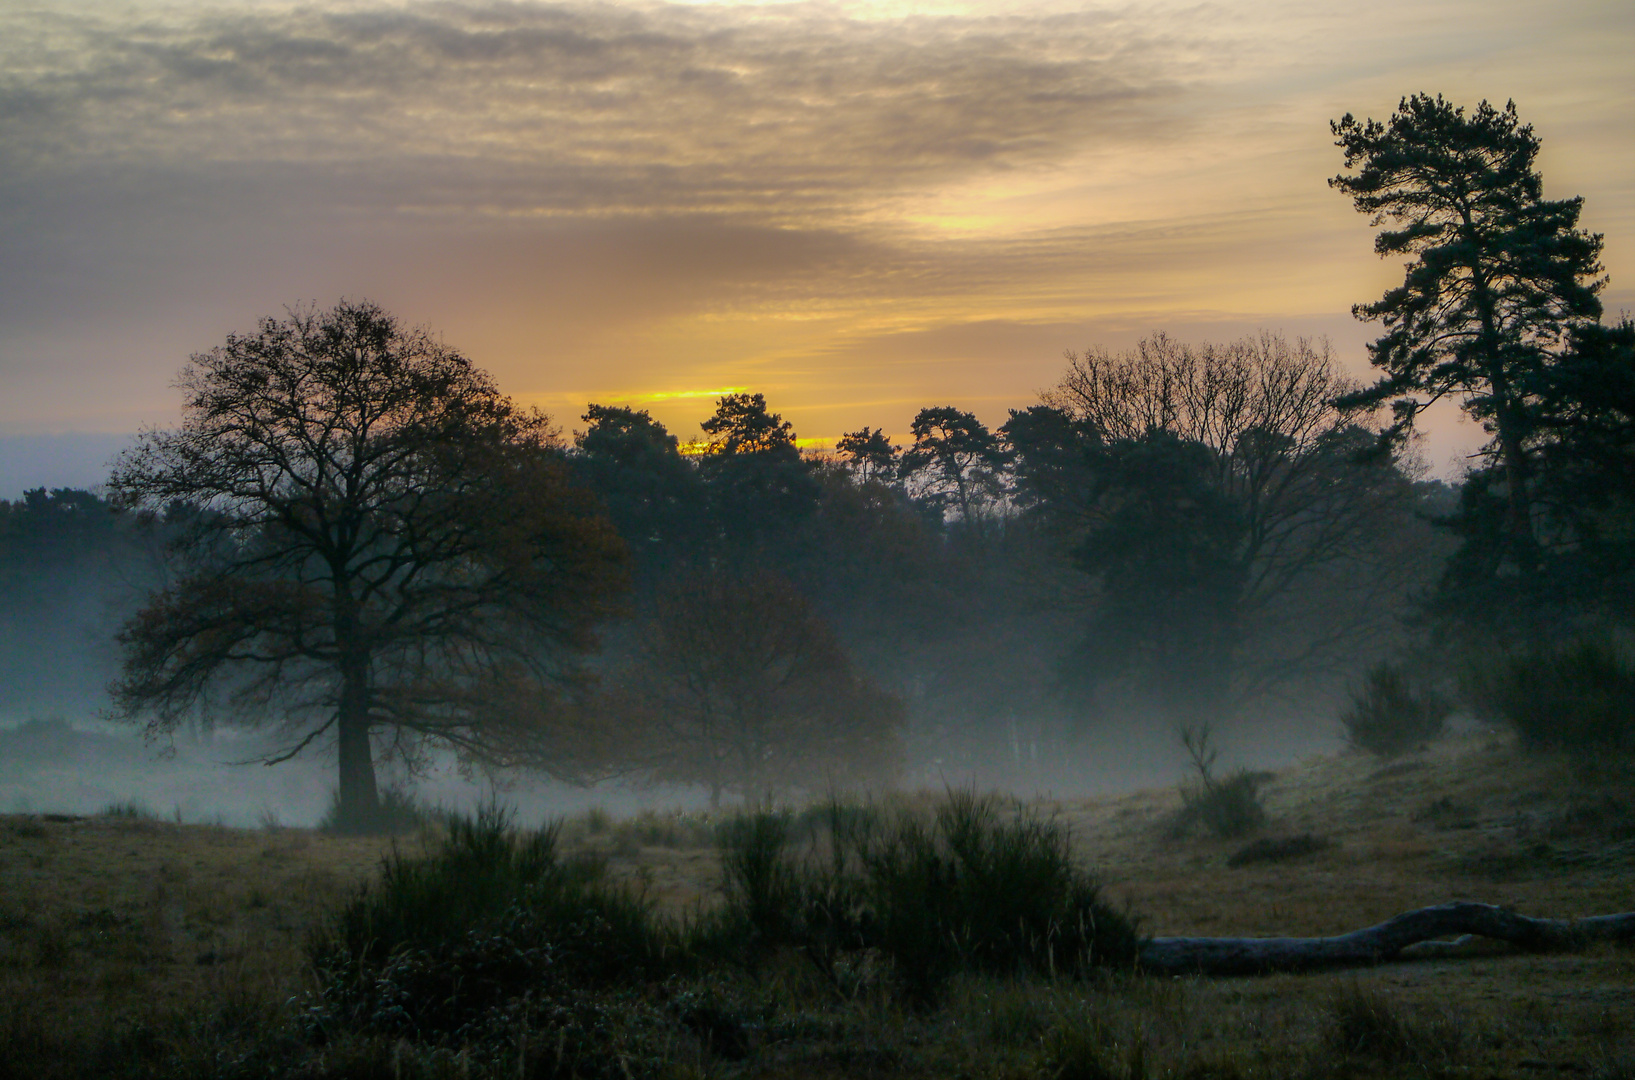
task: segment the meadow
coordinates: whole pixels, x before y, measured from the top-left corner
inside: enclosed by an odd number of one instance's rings
[[[735,818],[653,811],[622,820],[595,810],[556,825],[551,879],[621,899],[532,952],[514,910],[454,945],[471,985],[502,986],[507,971],[547,972],[533,1004],[506,1001],[461,1026],[381,1016],[379,985],[418,985],[387,957],[346,974],[339,942],[365,882],[381,898],[383,866],[405,875],[448,842],[446,821],[394,839],[346,838],[295,828],[238,829],[163,821],[132,805],[93,816],[13,815],[0,819],[0,1076],[303,1077],[515,1076],[1140,1078],[1157,1077],[1635,1076],[1635,950],[1609,945],[1546,956],[1478,940],[1458,953],[1349,970],[1226,978],[1162,978],[1113,964],[1004,970],[974,965],[915,995],[873,953],[816,964],[812,949],[768,938],[752,954],[727,938],[721,840]],[[1628,766],[1520,752],[1508,737],[1464,736],[1388,763],[1357,752],[1316,758],[1259,779],[1266,819],[1250,837],[1176,828],[1183,797],[1174,787],[1100,799],[994,805],[1068,835],[1074,859],[1099,883],[1099,903],[1134,917],[1140,934],[1310,936],[1350,931],[1413,908],[1460,898],[1505,905],[1532,916],[1575,917],[1635,910],[1635,808]],[[932,814],[948,792],[892,797],[892,814]],[[795,849],[819,814],[788,814]],[[530,830],[519,829],[508,851],[527,862]],[[619,969],[578,976],[589,960]],[[643,923],[626,939],[622,912]]]

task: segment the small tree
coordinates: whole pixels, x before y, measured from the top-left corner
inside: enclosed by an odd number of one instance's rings
[[[725,791],[756,795],[797,787],[812,791],[877,783],[890,777],[899,766],[904,704],[857,676],[835,635],[802,595],[783,579],[768,573],[735,574],[717,571],[688,574],[664,591],[643,631],[640,661],[613,689],[607,707],[612,727],[654,778],[705,785],[715,805]]]
[[[1417,686],[1403,666],[1382,661],[1368,670],[1361,684],[1353,689],[1351,704],[1341,712],[1340,718],[1347,742],[1353,746],[1382,757],[1393,757],[1422,746],[1443,734],[1453,705],[1433,690]]]
[[[413,763],[427,744],[442,744],[478,760],[540,763],[552,709],[538,707],[545,689],[573,678],[572,657],[593,645],[592,627],[625,583],[625,548],[589,495],[571,486],[544,417],[520,411],[467,359],[420,330],[409,330],[373,304],[343,302],[331,310],[301,309],[191,359],[178,380],[186,395],[180,428],[149,432],[115,467],[111,485],[125,505],[155,507],[183,498],[199,508],[173,553],[174,577],[123,629],[124,673],[113,689],[117,710],[127,718],[145,717],[149,735],[168,732],[192,712],[209,719],[221,708],[252,724],[272,723],[286,740],[267,762],[285,761],[321,738],[333,735],[339,758],[339,825],[367,829],[378,806],[372,742],[378,735]]]

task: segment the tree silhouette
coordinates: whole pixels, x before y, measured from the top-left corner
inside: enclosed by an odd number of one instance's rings
[[[754,796],[867,785],[890,777],[899,766],[903,703],[857,675],[832,629],[793,586],[774,573],[710,570],[680,576],[660,594],[653,617],[643,625],[640,661],[614,683],[605,711],[612,716],[610,727],[645,770],[658,779],[703,784],[716,804],[725,791]]]
[[[1349,172],[1330,179],[1375,226],[1391,223],[1374,238],[1379,256],[1412,255],[1403,283],[1374,303],[1354,306],[1356,317],[1383,323],[1387,332],[1370,346],[1372,360],[1386,375],[1351,400],[1365,404],[1395,403],[1395,435],[1407,431],[1418,412],[1439,398],[1454,394],[1494,437],[1487,453],[1502,466],[1509,558],[1525,574],[1536,568],[1540,556],[1531,514],[1529,440],[1534,431],[1533,400],[1538,376],[1575,327],[1598,319],[1601,236],[1577,229],[1582,199],[1544,200],[1534,162],[1540,145],[1530,125],[1521,125],[1513,101],[1501,111],[1483,100],[1471,116],[1441,98],[1420,94],[1402,100],[1387,124],[1346,116],[1330,125]]]
[[[728,394],[718,400],[716,413],[700,425],[709,438],[699,465],[710,495],[709,507],[719,539],[742,554],[747,549],[767,549],[790,537],[815,510],[820,489],[797,448],[792,424],[769,410],[762,394]]]
[[[859,481],[866,484],[872,480],[891,480],[894,476],[899,462],[900,448],[892,444],[883,430],[873,429],[866,426],[858,431],[847,433],[837,442],[837,450],[846,456]]]
[[[901,475],[918,479],[920,499],[943,515],[954,511],[960,521],[974,521],[983,502],[996,498],[1002,490],[998,471],[1005,463],[1004,445],[973,414],[948,406],[921,408],[910,425],[914,443],[902,454]]]
[[[1013,450],[1019,505],[1048,522],[1094,587],[1082,646],[1070,660],[1069,680],[1095,683],[1133,676],[1147,680],[1186,724],[1201,705],[1220,710],[1343,659],[1394,624],[1396,612],[1384,600],[1421,569],[1392,538],[1412,523],[1412,487],[1388,456],[1377,455],[1362,406],[1335,404],[1356,386],[1343,376],[1324,345],[1267,334],[1222,345],[1190,346],[1160,334],[1119,355],[1098,351],[1073,356],[1062,382],[1044,395],[1046,404],[1014,413],[1002,431]],[[1302,605],[1322,597],[1322,610],[1301,615]]]
[[[225,709],[251,724],[272,724],[285,738],[278,762],[331,735],[339,753],[339,821],[345,829],[367,829],[378,806],[372,739],[413,762],[430,745],[443,744],[472,759],[538,763],[551,711],[538,704],[573,674],[573,655],[593,645],[592,627],[625,583],[625,548],[588,494],[571,486],[543,416],[520,411],[467,359],[421,330],[408,330],[374,304],[343,302],[331,310],[300,309],[192,358],[178,380],[186,395],[179,428],[148,432],[116,465],[111,485],[124,505],[155,507],[184,498],[200,509],[173,554],[175,578],[124,626],[124,674],[112,690],[120,714],[145,720],[150,735],[168,731],[190,714],[211,718]]]
[[[699,510],[707,494],[698,469],[681,454],[677,438],[645,411],[591,403],[582,417],[590,426],[575,436],[576,452],[570,460],[575,478],[595,492],[630,547],[644,576],[659,574],[662,568],[688,556],[707,536],[707,522]]]

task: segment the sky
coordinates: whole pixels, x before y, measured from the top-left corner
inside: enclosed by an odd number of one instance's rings
[[[1327,124],[1346,113],[1385,119],[1402,96],[1425,90],[1464,105],[1512,99],[1541,138],[1546,197],[1585,196],[1583,227],[1605,234],[1608,315],[1635,309],[1635,6],[1625,0],[1137,3],[649,3],[0,0],[0,498],[27,486],[94,483],[127,433],[178,419],[174,375],[186,358],[299,303],[369,298],[465,352],[517,400],[543,407],[570,434],[589,401],[646,407],[686,440],[726,390],[760,391],[809,440],[870,426],[902,436],[919,407],[953,403],[996,425],[1061,377],[1065,350],[1120,349],[1159,329],[1184,340],[1225,340],[1264,330],[1329,338],[1341,363],[1366,378],[1365,343],[1379,332],[1349,314],[1401,279],[1401,266],[1374,257],[1369,222],[1325,182],[1343,166]],[[1451,473],[1482,437],[1447,411],[1431,418],[1424,456],[1434,470]]]

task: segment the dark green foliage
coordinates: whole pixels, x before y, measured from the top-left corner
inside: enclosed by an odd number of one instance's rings
[[[1158,429],[1138,439],[1118,442],[1105,448],[1100,469],[1100,492],[1109,509],[1071,552],[1074,564],[1099,585],[1102,597],[1080,650],[1081,675],[1093,684],[1133,667],[1147,672],[1172,723],[1193,723],[1206,709],[1219,708],[1230,678],[1230,657],[1235,644],[1231,629],[1248,576],[1239,548],[1244,526],[1239,504],[1216,483],[1216,457],[1207,446]]]
[[[1623,649],[1603,639],[1583,638],[1559,647],[1535,649],[1506,656],[1489,668],[1470,668],[1462,683],[1474,709],[1512,725],[1524,747],[1534,750],[1562,750],[1583,754],[1635,750],[1635,665]]]
[[[379,882],[356,895],[311,940],[308,950],[323,987],[306,1014],[311,1029],[323,1038],[350,1031],[398,1035],[427,1045],[476,1046],[480,1052],[516,1056],[515,1039],[521,1029],[547,1030],[585,1076],[591,1062],[606,1061],[631,1028],[638,1032],[659,1024],[655,1005],[621,998],[624,989],[670,974],[678,956],[675,932],[655,921],[643,897],[603,881],[599,864],[558,860],[555,825],[527,835],[515,832],[508,813],[490,806],[471,818],[449,816],[447,838],[437,851],[416,858],[395,851],[383,864]]]
[[[568,461],[576,479],[597,494],[618,531],[630,547],[640,576],[650,578],[674,561],[694,553],[707,534],[707,524],[697,512],[705,492],[699,471],[681,455],[677,438],[644,410],[589,404],[583,418],[590,427],[574,436],[576,451]]]
[[[910,425],[914,443],[901,456],[900,473],[911,486],[918,501],[938,520],[975,521],[1001,492],[999,472],[1008,458],[1001,440],[973,415],[950,406],[921,408]]]
[[[701,424],[708,440],[698,464],[706,489],[713,540],[739,550],[758,549],[764,554],[781,542],[788,543],[816,510],[821,488],[798,450],[792,425],[778,414],[770,412],[762,394],[727,394],[718,400],[715,414]]]
[[[1183,807],[1176,822],[1174,832],[1181,835],[1200,825],[1222,840],[1239,838],[1259,828],[1265,821],[1265,811],[1260,799],[1259,791],[1263,781],[1260,775],[1239,769],[1224,779],[1210,778],[1182,789]]]
[[[1351,704],[1340,715],[1348,744],[1382,757],[1393,757],[1422,746],[1443,734],[1453,704],[1432,690],[1416,687],[1406,670],[1397,664],[1382,661],[1367,672],[1360,686],[1353,688]]]
[[[1260,863],[1289,861],[1329,849],[1335,845],[1329,838],[1308,833],[1285,838],[1262,838],[1245,845],[1228,858],[1227,867],[1233,868]]]
[[[755,815],[723,835],[728,920],[746,927],[758,942],[796,946],[834,975],[839,958],[862,951],[876,951],[889,961],[897,980],[913,1001],[933,1000],[949,977],[959,972],[1081,974],[1096,966],[1127,964],[1139,944],[1132,920],[1101,901],[1096,884],[1071,860],[1066,830],[1058,823],[1003,809],[996,798],[954,791],[930,815],[861,813],[834,806],[826,859],[814,848],[803,857],[791,851],[788,820],[771,814]]]
[[[1358,121],[1349,114],[1331,125],[1348,172],[1329,181],[1383,229],[1375,236],[1375,251],[1384,258],[1413,257],[1403,282],[1374,303],[1355,306],[1354,315],[1383,323],[1386,333],[1370,346],[1372,362],[1385,373],[1375,385],[1347,399],[1353,404],[1392,404],[1396,417],[1391,436],[1404,436],[1427,403],[1451,395],[1494,436],[1485,456],[1502,474],[1500,558],[1494,568],[1507,577],[1531,578],[1540,568],[1542,539],[1533,513],[1535,440],[1540,428],[1539,397],[1557,357],[1575,332],[1598,320],[1602,237],[1577,229],[1583,199],[1545,200],[1534,164],[1540,145],[1530,126],[1521,124],[1513,102],[1501,110],[1483,100],[1471,115],[1438,97],[1419,94],[1403,100],[1388,122]]]
[[[901,448],[891,443],[887,434],[882,430],[865,427],[857,431],[846,433],[836,444],[837,451],[845,456],[848,465],[855,475],[859,483],[866,484],[872,481],[890,483],[896,476]]]

